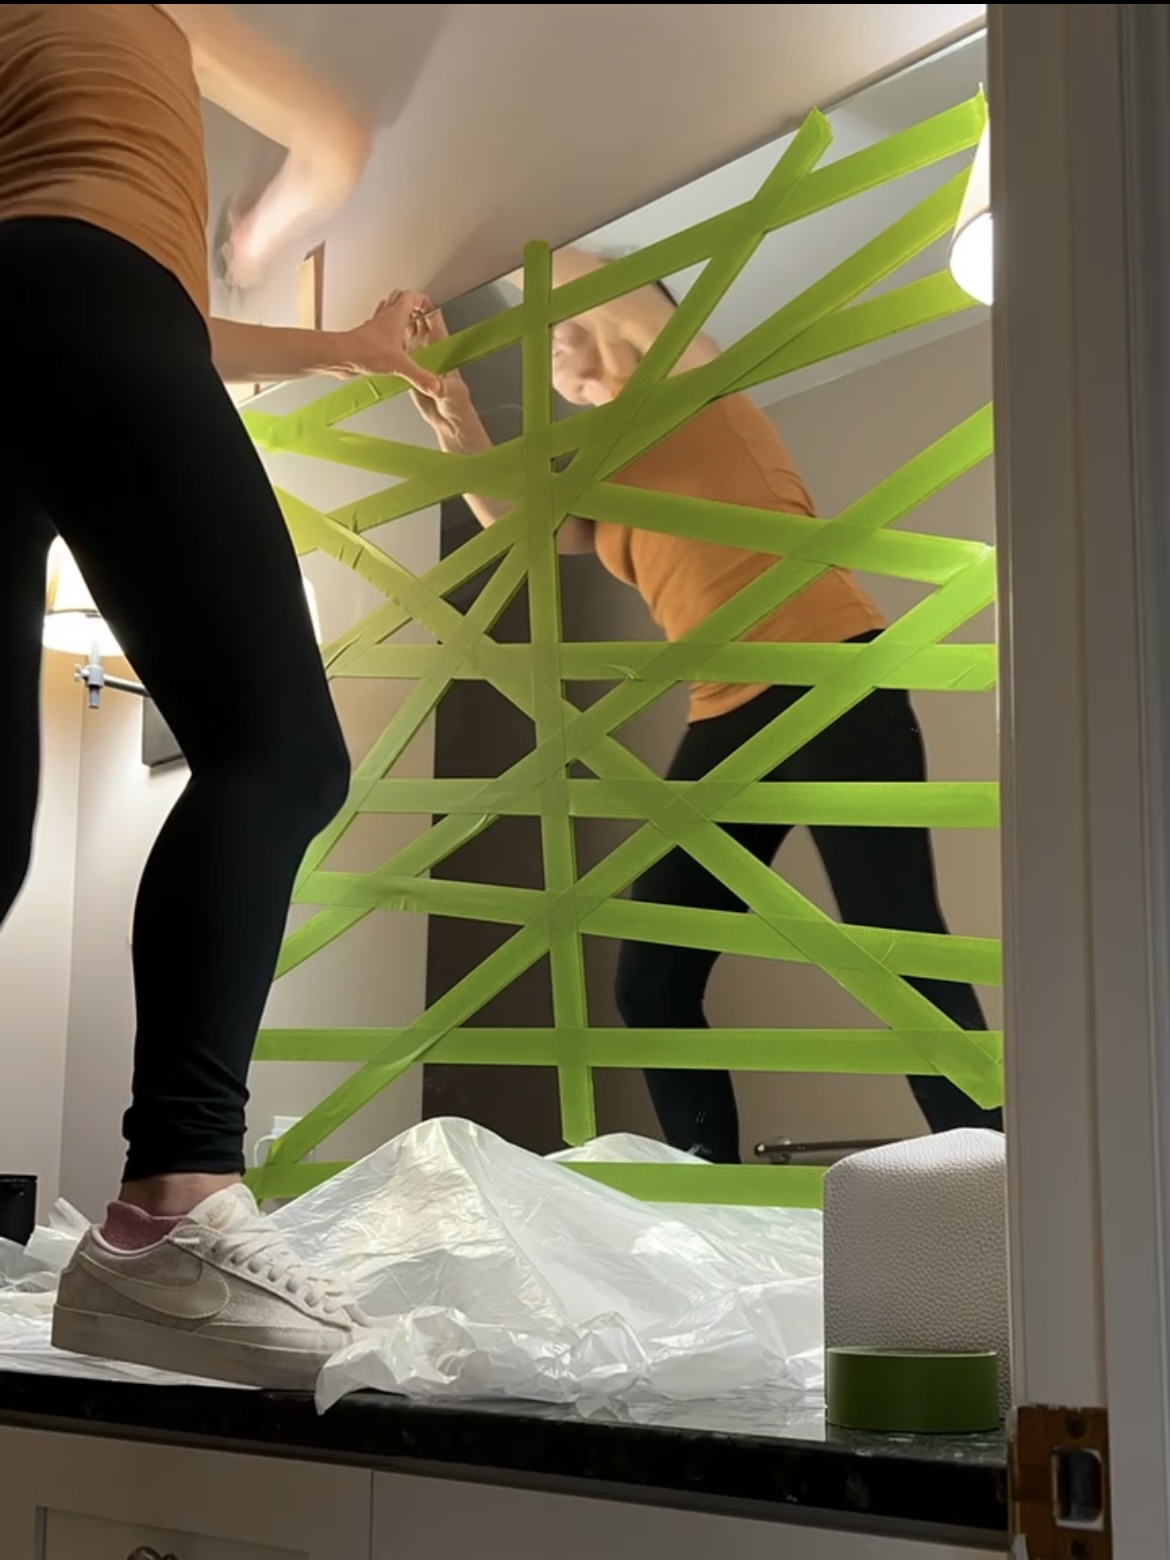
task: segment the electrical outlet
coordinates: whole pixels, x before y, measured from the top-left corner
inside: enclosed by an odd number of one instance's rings
[[[299,1123],[302,1118],[299,1116],[273,1115],[269,1130],[256,1141],[253,1151],[253,1163],[257,1166],[262,1165],[271,1146]],[[314,1149],[302,1156],[303,1162],[314,1162],[316,1158]]]

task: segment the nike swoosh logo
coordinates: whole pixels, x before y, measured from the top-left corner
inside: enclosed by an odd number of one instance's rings
[[[106,1265],[88,1253],[79,1253],[80,1259],[92,1276],[123,1297],[141,1306],[177,1320],[206,1321],[215,1318],[226,1308],[230,1295],[227,1283],[214,1269],[204,1266],[193,1282],[182,1284],[159,1284],[136,1278],[125,1272]]]

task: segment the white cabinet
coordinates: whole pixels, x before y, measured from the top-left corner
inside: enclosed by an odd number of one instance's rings
[[[374,1475],[373,1560],[396,1560],[424,1554],[427,1560],[520,1560],[554,1555],[556,1560],[646,1560],[661,1553],[673,1560],[986,1560],[990,1551],[845,1533],[574,1496],[566,1496],[396,1474]]]
[[[528,1560],[548,1556],[563,1560],[641,1560],[660,1552],[675,1560],[911,1560],[986,1560],[988,1550],[845,1533],[651,1506],[402,1474],[384,1474],[271,1458],[16,1429],[0,1429],[0,1560],[134,1560],[139,1550],[178,1560],[438,1560]]]
[[[39,1560],[96,1560],[145,1560],[156,1555],[162,1560],[246,1560],[302,1560],[304,1551],[238,1542],[233,1539],[168,1529],[156,1529],[131,1521],[110,1520],[53,1509],[44,1514]]]
[[[15,1429],[0,1430],[0,1554],[4,1560],[130,1560],[141,1548],[177,1560],[369,1560],[371,1540],[371,1474],[363,1471],[275,1459]]]

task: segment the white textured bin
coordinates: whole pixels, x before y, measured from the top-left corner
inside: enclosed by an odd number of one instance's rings
[[[995,1350],[998,1356],[1000,1406],[1005,1413],[1010,1404],[1010,1350],[1006,1220],[1006,1161],[1003,1135],[978,1129],[963,1129],[864,1151],[837,1163],[826,1174],[824,1193],[824,1277],[826,1347],[953,1351]]]

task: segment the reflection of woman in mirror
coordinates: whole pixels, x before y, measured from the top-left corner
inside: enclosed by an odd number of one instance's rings
[[[317,650],[293,547],[265,473],[219,375],[249,382],[331,370],[404,372],[425,388],[438,385],[406,359],[401,339],[416,296],[352,332],[331,334],[208,320],[206,194],[200,92],[289,150],[284,169],[231,235],[230,274],[252,281],[282,241],[345,197],[364,169],[370,138],[341,101],[226,9],[215,5],[0,5],[0,307],[6,351],[20,382],[0,425],[6,500],[0,535],[0,920],[14,904],[29,864],[38,791],[38,686],[48,547],[56,531],[72,550],[106,619],[182,746],[191,778],[161,831],[142,876],[132,942],[138,1025],[123,1188],[101,1229],[88,1233],[60,1283],[53,1341],[74,1351],[262,1386],[312,1387],[321,1362],[352,1335],[359,1314],[329,1281],[306,1273],[280,1244],[241,1185],[249,1061],[281,941],[294,874],[307,845],[345,799],[350,768]]]
[[[811,516],[814,505],[780,436],[764,412],[744,395],[732,395],[707,407],[611,479],[645,489]],[[593,552],[610,572],[639,591],[667,639],[687,633],[775,562],[771,555],[572,517],[557,532],[561,552]],[[948,931],[937,898],[930,835],[921,828],[813,827],[812,832],[844,922],[932,934]],[[878,689],[765,777],[788,782],[917,781],[926,778],[922,737],[906,691]],[[573,404],[599,406],[615,398],[670,317],[675,304],[663,287],[646,287],[553,328],[552,369],[556,391]],[[705,1028],[704,994],[717,953],[630,941],[620,948],[616,997],[624,1022],[633,1028]],[[666,775],[673,780],[699,780],[802,696],[803,687],[699,683],[691,689],[689,723]],[[653,1103],[667,1141],[720,1163],[740,1160],[738,1118],[731,1078],[727,1072],[657,1069],[646,1072]],[[743,636],[757,642],[857,643],[874,639],[885,619],[848,572],[832,568]],[[745,907],[684,849],[669,851],[632,886],[632,896],[645,902],[731,911]],[[439,397],[413,397],[446,451],[475,452],[487,447],[488,439],[459,375],[450,374]],[[1001,1112],[982,1110],[946,1078],[934,1075],[909,1079],[915,1097],[932,1131],[971,1126],[1001,1128]],[[963,1029],[987,1027],[976,994],[969,985],[916,977],[911,983]],[[788,825],[728,824],[726,831],[764,862],[771,862],[790,830]],[[571,248],[553,255],[553,281],[559,287],[605,262]],[[676,374],[710,361],[719,349],[700,337],[683,353]],[[468,494],[468,503],[484,526],[499,518],[508,506]],[[407,341],[414,347],[443,329],[440,319],[416,323]]]

